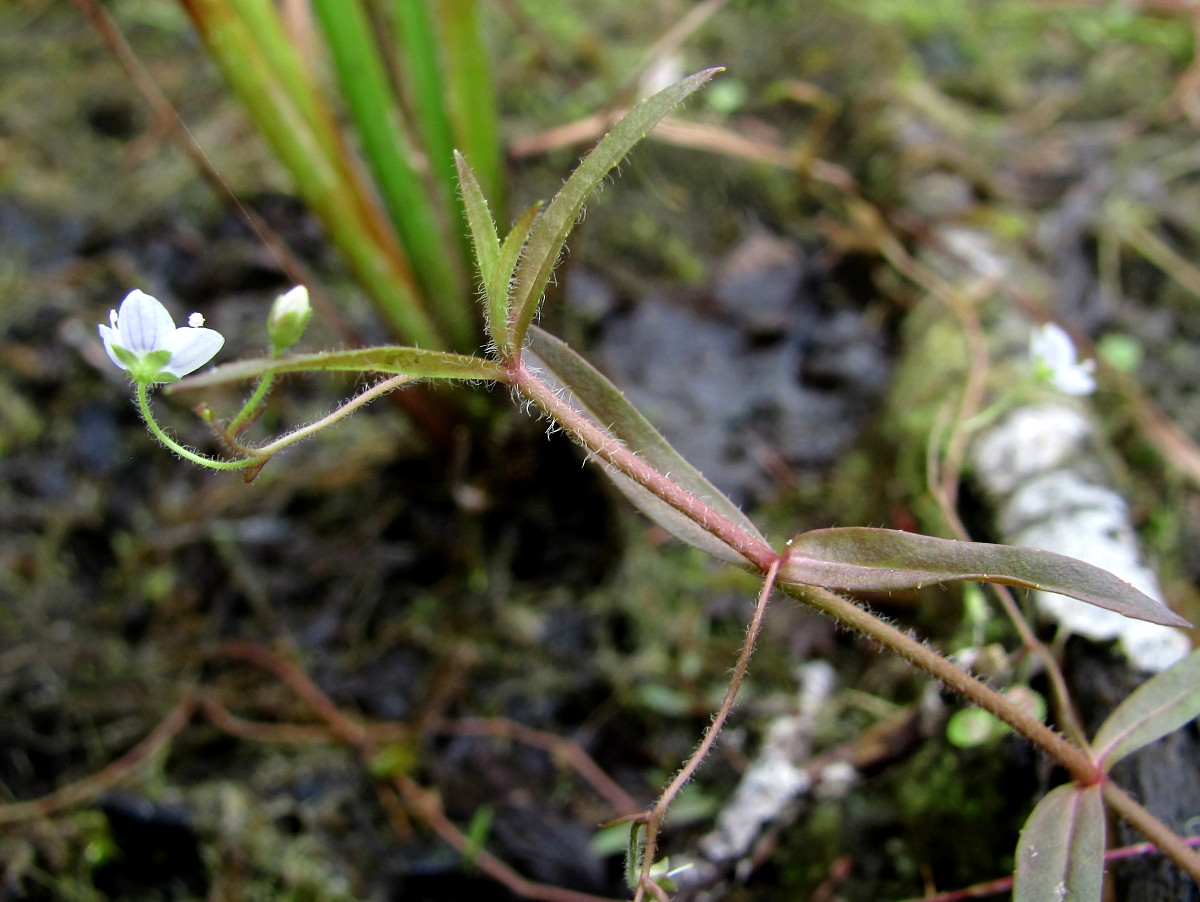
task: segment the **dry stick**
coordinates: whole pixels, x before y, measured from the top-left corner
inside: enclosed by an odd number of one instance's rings
[[[562,889],[530,880],[487,851],[474,848],[471,840],[446,817],[437,796],[425,790],[405,774],[395,772],[387,777],[408,810],[416,814],[444,841],[461,854],[472,854],[475,865],[484,873],[517,895],[542,902],[614,902],[608,898]],[[374,757],[376,749],[371,739],[369,726],[346,714],[296,665],[253,643],[233,641],[216,646],[210,653],[248,662],[275,674],[326,721],[331,731],[342,741],[356,749],[367,763]],[[377,784],[382,804],[396,825],[395,817],[404,815],[388,803],[383,784]],[[403,823],[396,827],[403,833]]]
[[[463,855],[470,854],[474,863],[479,869],[517,895],[542,902],[616,902],[608,897],[601,897],[532,881],[517,872],[491,853],[479,848],[447,818],[436,795],[422,788],[404,773],[393,773],[389,778],[408,810],[413,811],[450,846]]]
[[[548,752],[557,761],[563,762],[619,813],[624,814],[642,810],[640,805],[607,775],[591,756],[575,741],[502,718],[464,718],[449,721],[427,728],[425,732],[441,735],[474,736],[510,740]],[[234,715],[218,700],[210,696],[200,699],[201,709],[214,725],[233,736],[259,742],[275,742],[287,744],[326,744],[339,740],[326,725],[275,722],[269,723],[253,721]],[[374,743],[406,742],[412,739],[416,731],[404,723],[370,723],[363,726],[367,736]]]
[[[549,752],[553,757],[565,760],[571,768],[618,811],[625,815],[642,809],[639,803],[612,780],[578,742],[507,719],[506,718],[461,718],[437,724],[429,728],[430,732],[444,735],[467,736],[485,736],[491,738],[506,738]]]
[[[42,817],[69,806],[89,800],[110,788],[132,771],[137,765],[166,746],[188,723],[195,709],[194,699],[186,695],[145,739],[97,773],[37,799],[0,806],[0,825]]]
[[[782,558],[776,558],[769,568],[723,701],[698,747],[674,779],[663,792],[651,810],[646,822],[646,836],[638,887],[634,897],[634,902],[643,898],[646,889],[659,890],[650,875],[657,846],[658,831],[669,806],[677,794],[691,778],[711,749],[730,714],[753,652],[756,640],[761,628],[769,599]]]

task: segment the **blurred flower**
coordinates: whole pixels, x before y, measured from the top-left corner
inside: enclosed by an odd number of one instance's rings
[[[1088,395],[1096,389],[1093,373],[1096,363],[1092,360],[1078,361],[1075,346],[1066,331],[1054,323],[1047,323],[1034,331],[1030,341],[1030,351],[1035,363],[1035,372],[1039,379],[1050,383],[1061,392],[1072,395]]]
[[[137,289],[125,296],[118,310],[110,311],[110,326],[99,324],[98,330],[110,359],[118,366],[126,370],[135,382],[144,383],[172,382],[195,370],[210,360],[223,347],[224,339],[217,331],[201,327],[204,318],[198,314],[191,314],[188,327],[176,328],[172,317],[158,300]]]

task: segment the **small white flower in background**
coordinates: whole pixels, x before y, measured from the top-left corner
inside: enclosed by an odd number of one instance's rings
[[[110,311],[110,325],[99,324],[98,330],[110,359],[118,366],[126,370],[134,381],[142,383],[172,382],[204,365],[220,350],[224,343],[223,335],[213,330],[201,327],[204,321],[200,314],[194,313],[188,318],[188,327],[176,328],[171,316],[159,301],[139,290],[134,290],[125,297],[118,310]]]
[[[1087,395],[1095,391],[1095,380],[1093,374],[1096,363],[1092,360],[1078,361],[1075,347],[1069,335],[1055,323],[1047,323],[1034,331],[1030,341],[1030,351],[1034,361],[1038,378],[1048,382],[1061,392],[1072,395]]]

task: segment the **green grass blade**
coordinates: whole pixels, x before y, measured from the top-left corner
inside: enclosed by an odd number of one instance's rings
[[[296,110],[308,125],[314,137],[323,148],[328,158],[333,159],[343,152],[332,118],[320,98],[312,81],[311,71],[302,61],[281,19],[275,4],[268,0],[227,0],[229,5],[243,21],[268,69],[273,73],[275,82],[289,98]]]
[[[501,146],[492,76],[485,48],[481,39],[482,33],[477,0],[439,0],[434,6],[437,17],[438,40],[444,80],[445,98],[455,146],[471,161],[483,192],[497,210],[504,210]]]
[[[341,89],[362,144],[363,152],[393,226],[405,248],[430,311],[441,321],[453,344],[463,348],[476,346],[478,333],[463,275],[457,268],[460,248],[448,238],[448,224],[435,210],[424,182],[411,163],[411,142],[370,27],[359,0],[314,0],[313,7],[329,46]]]
[[[685,99],[722,69],[716,68],[700,72],[662,91],[641,103],[618,122],[576,169],[535,224],[526,252],[516,273],[510,333],[515,344],[520,345],[533,318],[548,280],[558,260],[559,255],[587,200],[605,177],[654,126]]]
[[[295,180],[299,192],[321,220],[353,272],[392,328],[407,341],[427,347],[445,347],[440,331],[424,311],[419,290],[398,246],[390,245],[365,208],[356,185],[348,179],[339,161],[330,157],[328,146],[319,138],[259,49],[259,41],[226,0],[182,0],[211,56]]]
[[[412,119],[419,133],[433,178],[443,197],[443,204],[447,210],[458,210],[456,168],[453,158],[455,147],[438,53],[440,41],[428,2],[415,2],[411,0],[393,0],[391,7],[401,53],[398,63],[401,73],[401,88],[411,109]],[[468,257],[465,243],[462,247],[463,259]]]

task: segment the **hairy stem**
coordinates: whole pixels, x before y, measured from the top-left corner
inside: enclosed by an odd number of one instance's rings
[[[763,620],[781,560],[777,557],[769,568],[723,701],[696,750],[661,795],[649,814],[646,825],[646,837],[638,887],[634,898],[636,902],[643,898],[647,888],[657,889],[650,875],[654,863],[658,833],[669,806],[677,794],[691,778],[711,749],[731,712],[742,681],[746,673]]]
[[[1080,784],[1091,785],[1103,779],[1102,771],[1085,753],[1036,719],[1018,708],[998,693],[909,635],[885,622],[852,602],[825,589],[784,583],[784,591],[858,632],[872,639],[1011,726],[1062,764]]]
[[[1135,801],[1121,788],[1110,782],[1106,782],[1103,787],[1104,798],[1108,805],[1155,844],[1199,884],[1200,882],[1200,856],[1188,843]]]
[[[262,464],[262,459],[254,457],[231,461],[220,460],[196,453],[182,446],[168,435],[158,424],[149,405],[147,384],[139,381],[136,385],[136,391],[139,407],[147,426],[160,442],[184,458],[193,462],[212,469],[227,470],[241,469]]]
[[[716,537],[744,558],[761,574],[766,574],[779,557],[770,546],[752,536],[708,505],[657,471],[555,394],[554,390],[531,373],[520,359],[507,364],[511,385],[522,395],[534,403],[586,449],[613,466]]]

